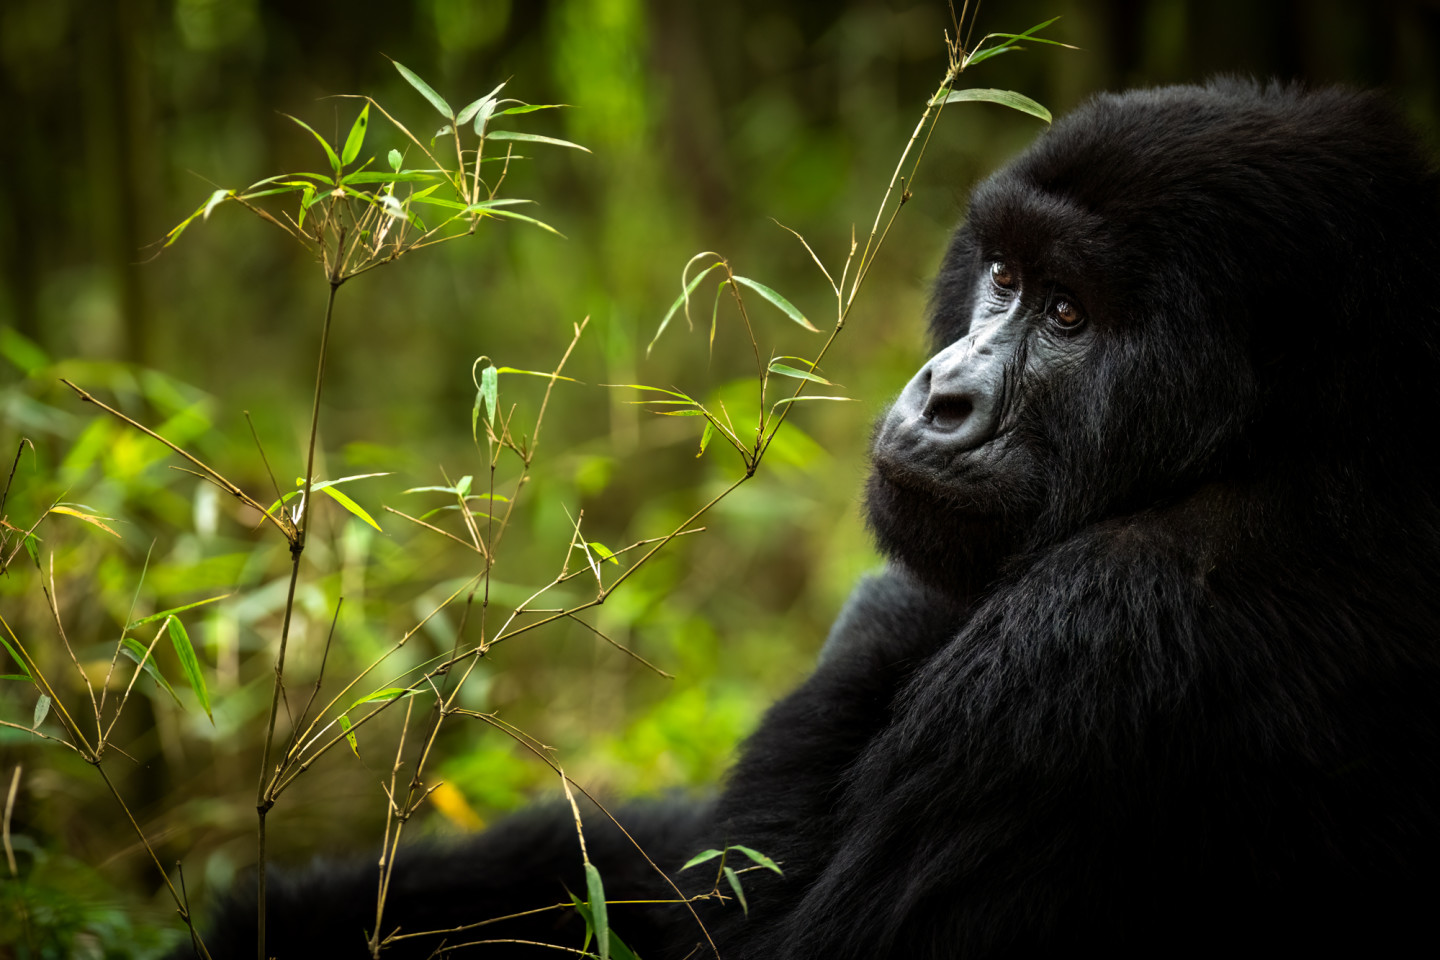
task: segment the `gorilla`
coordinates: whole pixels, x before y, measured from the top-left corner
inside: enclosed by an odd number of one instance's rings
[[[1013,163],[978,186],[944,257],[931,308],[932,353],[874,429],[867,514],[889,566],[860,584],[832,631],[813,676],[768,712],[715,801],[622,807],[618,819],[687,896],[710,889],[715,863],[678,870],[701,849],[742,843],[779,861],[784,875],[756,869],[743,876],[748,910],[732,900],[674,904],[675,891],[602,816],[587,816],[588,855],[605,877],[611,928],[644,959],[804,960],[1051,957],[1194,957],[1270,952],[1318,956],[1393,955],[1432,939],[1440,888],[1440,507],[1433,468],[1440,404],[1440,189],[1426,153],[1393,108],[1376,94],[1228,81],[1099,96],[1058,123]],[[383,919],[387,929],[417,934],[566,902],[586,889],[569,809],[536,809],[467,842],[403,852]],[[270,884],[268,956],[364,956],[363,934],[375,925],[375,865],[340,862],[282,875]],[[540,943],[581,948],[584,923],[568,908],[396,943],[382,957],[427,957],[440,947],[479,957],[553,957]],[[239,892],[205,930],[215,958],[255,957],[254,893]]]

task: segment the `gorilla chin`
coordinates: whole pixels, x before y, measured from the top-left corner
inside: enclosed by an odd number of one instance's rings
[[[1097,97],[1059,122],[1014,162],[979,185],[941,263],[930,314],[930,355],[875,433],[868,519],[892,565],[859,583],[831,631],[815,673],[767,712],[713,802],[636,804],[617,812],[629,835],[588,816],[588,856],[604,877],[611,928],[645,960],[991,960],[1039,957],[1402,956],[1433,940],[1440,871],[1440,505],[1433,465],[1440,379],[1440,187],[1429,156],[1395,109],[1379,95],[1225,81]],[[544,958],[588,942],[567,895],[587,888],[569,809],[540,807],[465,842],[402,851],[380,926],[411,935],[381,957],[421,958],[465,942],[464,956]],[[374,858],[283,873],[270,884],[267,955],[358,957],[376,919]],[[688,898],[709,891],[715,871],[679,869],[697,851],[740,843],[784,866],[744,874],[747,905],[704,899],[680,906],[662,870]],[[256,956],[254,891],[241,888],[205,928],[215,960]]]

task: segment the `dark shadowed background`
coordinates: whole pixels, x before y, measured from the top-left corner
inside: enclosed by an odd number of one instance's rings
[[[592,318],[547,412],[544,443],[491,584],[495,603],[515,605],[556,573],[580,509],[588,538],[616,546],[665,533],[741,471],[736,455],[716,444],[698,459],[698,420],[657,417],[605,383],[646,383],[753,407],[754,360],[737,318],[723,307],[713,353],[706,343],[713,287],[701,288],[695,333],[676,320],[648,358],[645,351],[693,253],[711,249],[785,295],[822,327],[833,322],[833,296],[790,226],[838,270],[854,227],[863,238],[906,140],[944,72],[948,7],[938,0],[668,2],[619,0],[281,2],[277,0],[8,0],[0,10],[0,443],[6,472],[22,437],[30,440],[1,513],[23,530],[55,500],[84,504],[120,535],[57,516],[37,530],[66,635],[91,683],[101,683],[122,625],[147,613],[231,592],[187,617],[215,703],[212,725],[160,647],[183,708],[145,679],[126,708],[107,769],[166,864],[183,857],[190,894],[202,897],[254,859],[254,782],[289,554],[152,441],[82,405],[58,380],[64,376],[181,442],[268,502],[272,488],[244,415],[248,411],[282,486],[301,473],[325,280],[303,248],[231,203],[160,254],[158,241],[217,187],[241,187],[274,173],[324,168],[315,143],[285,113],[342,142],[358,106],[333,94],[368,93],[420,135],[440,124],[386,58],[402,61],[458,106],[508,80],[508,96],[573,107],[527,115],[515,128],[582,143],[594,152],[527,148],[505,185],[566,237],[490,219],[472,236],[373,272],[341,289],[322,416],[320,477],[388,472],[346,488],[384,533],[325,503],[317,511],[291,648],[291,687],[311,685],[337,598],[344,596],[334,654],[351,675],[476,572],[474,555],[381,509],[421,513],[440,504],[407,490],[485,472],[470,436],[473,360],[550,370],[582,318]],[[1044,124],[987,103],[947,107],[895,229],[823,371],[853,403],[801,404],[757,477],[613,596],[592,622],[675,678],[662,678],[578,627],[536,632],[492,652],[472,679],[467,706],[498,715],[554,748],[570,774],[607,795],[701,790],[715,783],[764,706],[804,675],[852,582],[877,564],[858,507],[869,424],[922,358],[926,284],[972,184],[1024,147]],[[1060,15],[1044,35],[1081,48],[1034,47],[979,64],[960,85],[1016,89],[1061,113],[1100,89],[1197,80],[1218,73],[1388,87],[1431,141],[1440,130],[1440,3],[1418,0],[1256,3],[1252,0],[989,0],[978,31],[1018,31]],[[0,727],[0,791],[23,769],[9,819],[16,870],[0,862],[0,956],[147,956],[178,930],[149,861],[99,777],[70,754]],[[394,730],[329,755],[275,808],[272,847],[286,861],[379,838]],[[450,727],[431,773],[447,783],[415,833],[470,830],[556,786],[554,775],[492,729]],[[22,555],[0,581],[0,617],[83,705],[84,686],[64,652],[34,566]],[[753,308],[761,353],[811,356],[820,342],[763,305]],[[443,610],[390,662],[389,677],[450,648],[458,614]],[[0,720],[29,726],[38,695],[25,681],[0,679]],[[503,379],[502,397],[534,412],[544,383]],[[401,139],[376,120],[365,150],[381,156]]]

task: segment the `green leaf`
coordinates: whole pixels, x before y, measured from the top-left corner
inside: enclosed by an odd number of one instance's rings
[[[548,109],[562,108],[569,105],[563,104],[523,104],[497,112],[494,116],[517,115]]]
[[[575,383],[580,383],[581,381],[568,377],[549,372],[528,370],[508,367],[498,367],[496,371],[500,374],[518,374],[539,377],[547,380],[552,379]]]
[[[825,385],[834,385],[828,380],[813,373],[808,372],[780,363],[776,360],[770,363],[768,370],[781,375]]]
[[[320,144],[324,150],[336,177],[340,176],[342,165],[339,158],[329,143],[311,127],[296,117],[286,114],[281,114],[286,116],[311,134]]]
[[[327,495],[350,513],[380,532],[384,532],[376,521],[361,507],[345,494],[332,486],[322,488]]]
[[[403,78],[432,104],[442,116],[453,119],[454,114],[449,104],[421,78],[398,61],[392,60],[392,63]]]
[[[377,472],[359,475],[353,475],[333,480],[323,481],[312,484],[312,493],[330,488],[337,485],[359,480],[389,475],[389,472]],[[289,501],[303,493],[304,477],[297,477],[295,481],[297,489],[286,494],[269,506],[267,512],[273,512],[282,504]]]
[[[596,941],[597,952],[601,960],[610,960],[610,932],[608,926],[607,907],[601,877],[597,868],[587,860],[584,864],[588,900]]]
[[[186,630],[178,617],[170,617],[167,627],[173,646],[178,657],[183,672],[196,695],[202,707],[213,724],[213,716],[208,692],[194,648]]]
[[[38,728],[48,714],[52,703],[51,698],[47,695],[41,693],[34,709],[32,721],[32,729]]]
[[[128,633],[145,624],[158,621],[190,609],[225,599],[234,594],[228,593],[223,595],[216,596],[161,611],[135,620],[126,625],[123,632]]]
[[[492,365],[483,369],[481,373],[481,384],[477,401],[482,401],[487,413],[487,421],[492,428],[494,426],[496,413],[498,405],[498,369]]]
[[[558,230],[540,220],[508,210],[485,207],[475,211],[483,215],[494,216],[526,222],[539,227],[560,237],[565,238]]]
[[[701,271],[682,288],[682,292],[673,303],[660,323],[656,332],[647,346],[646,351],[647,356],[674,316],[688,300],[705,276],[712,271],[720,268],[721,263],[717,262]]]
[[[681,867],[681,871],[685,870],[723,855],[723,850],[713,848],[701,852],[693,857]]]
[[[33,683],[33,678],[27,675],[0,674],[0,680],[8,680],[23,681]]]
[[[1035,101],[1017,92],[994,89],[970,88],[959,90],[953,90],[944,98],[943,103],[974,101],[993,102],[1034,116],[1048,123],[1053,119],[1049,110]]]
[[[699,450],[696,455],[696,458],[701,457],[705,451],[713,436],[714,432],[714,424],[707,418],[704,430],[699,445]]]
[[[619,566],[619,561],[611,550],[602,543],[595,541],[588,541],[587,546],[597,554],[602,562],[608,561]]]
[[[358,741],[356,736],[352,731],[352,723],[348,715],[342,714],[338,719],[339,724],[352,751],[357,758],[359,757],[358,750]]]
[[[827,401],[858,402],[855,398],[836,396],[828,396],[809,395],[805,396],[795,396],[783,398],[775,403],[772,407],[772,412],[782,406],[791,403],[813,401]]]
[[[232,191],[225,189],[218,189],[210,195],[203,207],[202,219],[207,220],[213,209],[226,199],[232,195]]]
[[[389,152],[387,158],[390,166],[394,171],[399,172],[403,164],[403,156],[399,150],[392,148]]]
[[[120,642],[120,651],[137,664],[141,664],[142,668],[160,688],[170,695],[177,705],[183,705],[168,682],[161,674],[152,657],[148,656],[148,648],[133,637],[123,637]]]
[[[401,697],[414,695],[416,691],[409,688],[392,687],[378,690],[364,696],[353,702],[343,713],[347,714],[352,712],[355,708],[368,702],[381,701],[390,701]]]
[[[783,871],[772,859],[757,851],[747,846],[732,843],[727,849],[737,851],[748,857],[754,862],[779,874],[783,875]]]
[[[734,893],[742,908],[742,912],[748,915],[748,904],[742,888],[740,879],[735,870],[726,865],[723,869],[723,873]]]
[[[38,569],[41,568],[41,564],[38,549],[39,538],[32,534],[27,534],[24,539],[25,548],[32,561]]]
[[[368,115],[369,103],[367,102],[354,122],[347,137],[341,156],[342,164],[347,165],[355,161],[362,149],[368,124]]]
[[[22,671],[25,679],[34,681],[25,662],[20,656],[17,650],[4,637],[0,637],[0,643],[10,655]]]
[[[508,131],[492,131],[486,137],[491,140],[506,140],[542,143],[560,146],[587,152],[591,152],[588,148],[569,141],[539,135]]]
[[[432,182],[439,178],[429,173],[417,171],[408,171],[403,173],[389,172],[356,172],[344,177],[342,183],[349,185],[354,184],[404,182]]]
[[[770,287],[745,277],[734,276],[735,282],[751,288],[782,311],[795,322],[809,331],[819,333],[818,329],[809,322],[799,310],[785,298]]]

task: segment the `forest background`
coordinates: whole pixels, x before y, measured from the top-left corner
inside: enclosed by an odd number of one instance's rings
[[[37,530],[42,573],[8,540],[0,617],[75,698],[84,696],[42,587],[47,585],[85,677],[102,684],[122,627],[147,614],[226,594],[184,614],[211,700],[208,717],[167,640],[154,656],[175,694],[142,678],[114,732],[107,772],[164,864],[184,858],[188,893],[201,900],[254,860],[255,786],[289,551],[161,445],[80,401],[61,377],[162,431],[269,503],[272,486],[245,412],[284,488],[302,472],[325,283],[305,250],[231,203],[160,252],[163,237],[215,189],[322,166],[315,141],[282,113],[342,144],[359,104],[333,94],[368,94],[427,136],[436,117],[386,57],[406,63],[458,106],[508,80],[506,95],[569,108],[524,116],[523,130],[583,144],[592,152],[536,147],[508,173],[506,194],[539,200],[530,212],[566,236],[491,218],[473,235],[359,278],[341,294],[322,407],[318,478],[384,473],[344,488],[384,532],[330,501],[317,504],[291,641],[292,695],[312,683],[335,615],[332,670],[350,673],[425,619],[395,671],[443,654],[453,646],[460,612],[437,605],[475,574],[475,553],[381,508],[422,515],[445,499],[406,491],[485,474],[485,445],[472,443],[473,361],[550,371],[585,316],[591,320],[550,399],[543,444],[489,585],[497,603],[515,604],[556,575],[582,510],[585,540],[616,546],[667,533],[745,469],[721,443],[697,457],[700,420],[660,415],[606,384],[653,384],[740,408],[755,387],[754,361],[739,318],[722,304],[714,347],[707,342],[712,288],[701,290],[694,333],[678,319],[646,355],[691,254],[714,249],[825,327],[835,298],[791,226],[837,269],[855,228],[863,238],[901,150],[944,70],[949,9],[937,0],[700,3],[687,0],[346,0],[8,0],[0,23],[0,454],[22,450],[0,514],[22,531],[59,501],[105,524],[53,512]],[[922,360],[927,283],[972,184],[1024,147],[1044,124],[990,104],[954,104],[942,116],[907,204],[821,373],[856,403],[798,404],[757,475],[606,600],[590,624],[672,677],[664,677],[572,621],[532,633],[485,656],[469,683],[464,706],[500,717],[549,746],[571,776],[603,796],[710,790],[765,707],[804,676],[855,579],[878,565],[859,510],[869,424]],[[1440,4],[1426,0],[1255,3],[1251,0],[990,0],[979,31],[1019,30],[1060,15],[1044,35],[1071,44],[994,57],[959,84],[1017,90],[1061,114],[1097,90],[1235,74],[1388,87],[1432,143],[1440,132]],[[102,780],[77,756],[20,728],[64,735],[24,678],[1,680],[0,787],[9,862],[0,863],[0,956],[149,956],[180,931],[156,869]],[[312,767],[270,817],[270,849],[284,862],[379,840],[395,728],[378,727]],[[421,809],[415,836],[476,829],[559,785],[552,770],[493,728],[449,728],[430,776],[446,785]],[[756,341],[769,356],[814,356],[814,337],[755,299]],[[546,382],[502,377],[502,399],[534,414]],[[376,123],[370,153],[400,143]],[[463,535],[455,512],[426,521]]]

